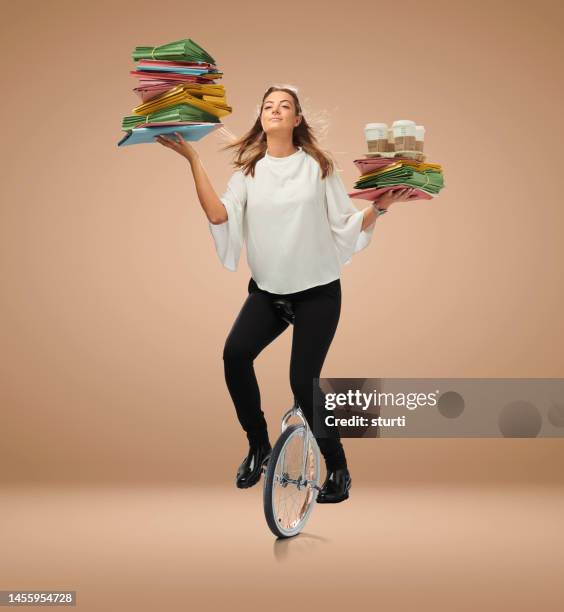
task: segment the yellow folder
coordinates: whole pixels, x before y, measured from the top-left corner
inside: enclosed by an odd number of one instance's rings
[[[137,115],[147,115],[154,112],[175,104],[186,103],[205,111],[219,118],[231,113],[233,109],[225,102],[225,90],[222,85],[194,84],[182,84],[167,91],[159,96],[136,107],[131,111]],[[205,94],[208,99],[204,99]]]

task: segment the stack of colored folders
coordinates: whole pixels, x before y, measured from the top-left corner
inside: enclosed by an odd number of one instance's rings
[[[131,111],[135,114],[122,118],[122,129],[128,133],[118,142],[118,146],[155,142],[155,135],[179,132],[185,140],[196,141],[222,126],[221,117],[232,113],[232,108],[227,104],[224,86],[214,82],[224,75],[217,69],[215,61],[206,51],[190,39],[184,39],[156,47],[136,47],[132,54],[133,60],[137,62],[137,68],[130,73],[139,79],[139,85],[132,90],[141,98],[142,103]]]
[[[408,187],[415,189],[408,200],[423,199],[431,199],[437,196],[440,191],[444,186],[444,179],[441,165],[434,163],[426,163],[405,157],[366,157],[354,161],[361,175],[354,185],[355,190],[347,194],[351,197],[374,201],[382,194],[388,190]]]

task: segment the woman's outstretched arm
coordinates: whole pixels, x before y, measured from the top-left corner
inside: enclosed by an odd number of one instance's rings
[[[189,163],[194,180],[199,201],[210,223],[215,224],[225,223],[228,218],[227,211],[223,203],[218,196],[209,179],[197,152],[178,132],[174,132],[178,140],[176,140],[160,135],[155,137],[158,142],[164,146],[173,150],[185,158]]]

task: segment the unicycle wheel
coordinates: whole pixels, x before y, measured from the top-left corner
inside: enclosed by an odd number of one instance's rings
[[[282,538],[287,538],[298,534],[306,524],[317,498],[320,473],[320,454],[318,446],[313,436],[309,435],[304,425],[291,425],[284,430],[274,446],[267,467],[264,482],[263,497],[265,517],[268,525],[275,536]],[[307,443],[307,449],[304,466],[304,447]]]

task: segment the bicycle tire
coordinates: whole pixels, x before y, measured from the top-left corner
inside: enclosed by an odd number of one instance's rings
[[[310,516],[317,497],[318,489],[313,489],[311,499],[303,516],[297,525],[290,529],[282,526],[277,516],[275,505],[273,497],[274,489],[276,468],[281,455],[292,437],[297,435],[301,431],[304,439],[306,435],[306,430],[304,425],[291,425],[284,430],[273,448],[267,467],[264,479],[263,498],[263,504],[266,521],[270,529],[274,535],[280,538],[287,538],[295,536],[302,530]],[[320,453],[315,439],[312,437],[311,442],[315,466],[315,485],[319,485],[320,463]]]

